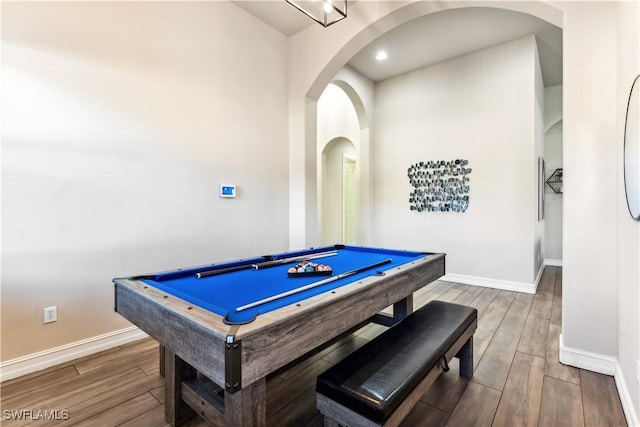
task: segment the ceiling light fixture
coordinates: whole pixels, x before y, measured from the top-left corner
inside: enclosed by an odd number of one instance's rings
[[[347,17],[347,0],[286,0],[286,2],[290,4],[315,21],[326,27]]]
[[[379,51],[376,55],[376,57],[375,58],[380,61],[386,60],[388,58],[388,54],[384,51]]]

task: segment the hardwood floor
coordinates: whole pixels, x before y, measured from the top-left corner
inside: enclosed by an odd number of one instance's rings
[[[469,381],[457,375],[457,360],[451,363],[451,371],[443,374],[424,395],[402,426],[626,426],[613,378],[563,365],[558,362],[558,339],[560,332],[562,288],[562,269],[547,266],[536,295],[525,294],[437,281],[415,295],[416,308],[433,299],[452,301],[477,307],[479,314],[478,329],[474,339],[474,377]],[[155,341],[146,339],[3,383],[0,387],[1,425],[6,426],[41,425],[114,426],[165,426],[163,379],[158,373],[158,347]],[[317,375],[385,329],[378,325],[368,325],[336,344],[295,365],[274,374],[267,381],[267,422],[269,426],[322,426],[323,422],[315,407],[314,381]],[[31,410],[33,419],[38,410],[58,411],[58,421],[7,420],[10,411]],[[194,420],[188,426],[197,427],[207,425],[203,420]]]

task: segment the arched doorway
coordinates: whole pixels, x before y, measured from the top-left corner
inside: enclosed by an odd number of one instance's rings
[[[318,101],[317,112],[318,194],[320,240],[324,244],[345,243],[350,244],[361,243],[358,238],[359,219],[362,204],[360,200],[363,179],[360,168],[360,153],[362,145],[367,143],[368,134],[363,135],[362,124],[368,122],[359,98],[353,89],[345,81],[336,81],[328,85]]]
[[[356,168],[357,162],[354,144],[347,138],[339,137],[332,140],[326,145],[321,157],[321,226],[322,244],[332,244],[337,243],[356,244],[357,208],[357,199]]]
[[[346,31],[339,33],[332,33],[329,41],[319,33],[317,37],[312,35],[293,40],[291,54],[292,68],[306,70],[291,76],[290,108],[292,121],[290,123],[290,137],[293,142],[292,148],[297,154],[296,161],[290,163],[292,177],[306,176],[305,183],[292,179],[290,185],[290,246],[296,247],[313,245],[319,243],[320,237],[317,184],[307,181],[318,177],[317,169],[318,159],[316,123],[317,117],[317,101],[323,91],[354,54],[381,35],[413,19],[447,10],[472,7],[483,7],[496,8],[495,2],[418,2],[408,4],[386,3],[367,9],[367,19],[362,21],[352,20],[351,25]],[[500,9],[529,14],[562,28],[563,14],[562,10],[543,2],[508,2],[500,5]],[[368,147],[363,147],[361,151],[360,169],[368,168],[370,155]],[[365,231],[371,225],[367,223],[368,215],[363,215]],[[362,209],[370,209],[369,203],[364,204]],[[363,186],[364,191],[369,190],[366,182]],[[300,161],[300,155],[304,155],[304,161]]]

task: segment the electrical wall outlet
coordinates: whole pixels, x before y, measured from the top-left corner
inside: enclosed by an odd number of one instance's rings
[[[50,306],[52,307],[48,307],[44,308],[44,324],[49,323],[56,322],[57,320],[57,307],[55,306]]]

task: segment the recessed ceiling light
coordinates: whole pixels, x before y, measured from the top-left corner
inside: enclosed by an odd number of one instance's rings
[[[388,58],[388,54],[384,51],[379,51],[376,55],[376,59],[380,61],[385,60]]]

